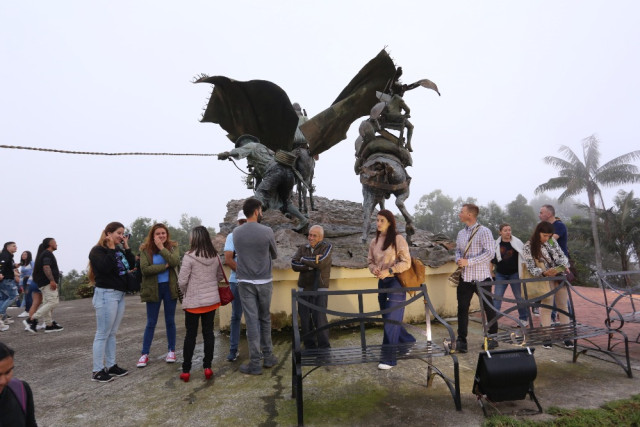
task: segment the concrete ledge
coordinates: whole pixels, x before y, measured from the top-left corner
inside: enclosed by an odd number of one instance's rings
[[[426,282],[429,296],[438,314],[443,317],[457,317],[457,304],[456,289],[448,284],[447,278],[456,268],[455,263],[450,262],[438,268],[426,267]],[[278,269],[273,271],[274,285],[271,308],[271,313],[279,321],[274,323],[274,327],[278,328],[291,325],[291,289],[297,289],[298,274],[290,269]],[[330,285],[331,290],[346,290],[377,289],[378,279],[372,276],[368,269],[353,269],[338,267],[332,267]],[[345,298],[329,298],[329,307],[336,310],[351,311],[357,306],[357,298],[343,297]],[[405,311],[405,320],[410,322],[424,319],[424,308],[417,305],[410,305]],[[220,328],[227,331],[230,323],[231,305],[220,308]],[[377,296],[371,296],[365,299],[365,311],[371,311],[378,308]],[[472,300],[471,311],[479,310],[477,297]]]

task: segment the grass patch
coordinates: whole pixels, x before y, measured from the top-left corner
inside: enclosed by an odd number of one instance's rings
[[[513,427],[536,426],[553,426],[572,427],[595,426],[640,426],[640,395],[635,395],[628,399],[620,400],[608,403],[597,409],[567,409],[551,407],[545,412],[556,417],[554,420],[537,422],[526,420],[521,420],[506,416],[494,416],[489,418],[484,422],[483,426],[488,427]]]

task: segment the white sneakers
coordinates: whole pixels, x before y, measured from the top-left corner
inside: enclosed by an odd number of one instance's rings
[[[169,351],[167,354],[165,361],[168,363],[175,363],[176,361],[176,356],[174,351]]]
[[[136,366],[139,368],[146,367],[149,361],[149,358],[147,354],[143,354],[139,359]]]
[[[0,322],[0,332],[3,332],[9,329],[9,326],[5,324],[1,319]]]
[[[24,311],[20,314],[16,316],[20,318],[29,317],[29,313],[26,311]]]
[[[379,363],[378,368],[380,370],[388,370],[393,368],[393,366],[383,363]]]

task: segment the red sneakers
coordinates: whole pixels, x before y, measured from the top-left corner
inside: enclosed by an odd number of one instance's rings
[[[184,381],[185,383],[188,382],[189,382],[190,377],[190,373],[184,373],[184,372],[180,374],[180,379]]]

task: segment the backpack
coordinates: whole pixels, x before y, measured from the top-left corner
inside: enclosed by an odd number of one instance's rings
[[[19,380],[13,377],[9,382],[9,389],[13,392],[21,407],[25,415],[26,415],[27,400],[27,396],[25,387],[23,383]]]

